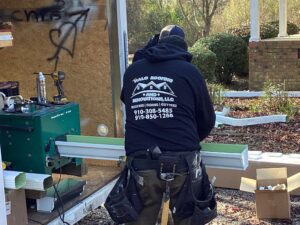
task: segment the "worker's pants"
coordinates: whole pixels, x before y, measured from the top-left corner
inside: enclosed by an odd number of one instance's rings
[[[155,225],[159,215],[160,210],[162,203],[163,194],[166,188],[166,181],[161,180],[157,176],[157,170],[145,170],[143,171],[136,171],[139,176],[143,177],[143,185],[137,184],[138,191],[140,195],[141,199],[144,204],[144,208],[138,217],[137,221],[130,223],[125,224],[127,225]],[[170,209],[172,210],[181,189],[184,183],[186,178],[186,174],[182,174],[177,176],[176,175],[174,180],[170,184]],[[190,218],[180,219],[176,218],[176,215],[173,216],[174,225],[190,225]]]

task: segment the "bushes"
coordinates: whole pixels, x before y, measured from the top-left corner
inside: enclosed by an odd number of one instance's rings
[[[217,58],[216,71],[215,75],[218,82],[225,84],[230,84],[232,80],[233,74],[240,74],[247,73],[248,67],[248,49],[247,45],[244,40],[239,37],[229,34],[217,34],[219,35],[204,38],[200,39],[194,44],[193,48],[206,48],[210,50],[215,53]]]
[[[209,50],[209,49],[201,47],[202,46],[194,46],[189,49],[189,50],[192,55],[193,53],[193,58],[192,62],[202,73],[205,79],[210,82],[215,80],[215,76],[216,64],[217,59],[216,54]]]
[[[262,39],[265,39],[277,37],[279,32],[279,22],[277,21],[274,21],[263,24],[260,27],[260,35]],[[227,32],[236,36],[240,37],[248,43],[250,38],[250,27],[248,26],[244,26],[240,28],[236,28],[228,30]],[[287,32],[289,35],[298,34],[299,30],[298,26],[296,24],[288,22],[287,27]]]

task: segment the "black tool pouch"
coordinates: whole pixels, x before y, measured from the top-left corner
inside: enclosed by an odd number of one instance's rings
[[[138,216],[143,208],[143,204],[139,196],[134,178],[131,173],[131,171],[127,166],[121,173],[119,178],[115,185],[109,194],[104,205],[112,219],[118,224],[126,223],[131,222],[137,220]]]
[[[188,155],[186,159],[189,167],[189,174],[184,185],[174,206],[173,211],[179,218],[184,218],[191,217],[191,224],[196,225],[203,225],[209,222],[214,219],[217,215],[217,204],[215,199],[215,195],[213,187],[210,182],[204,166],[201,160],[197,160],[194,156],[189,156]]]

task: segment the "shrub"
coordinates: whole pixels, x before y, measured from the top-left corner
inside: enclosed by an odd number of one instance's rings
[[[215,76],[216,64],[217,59],[216,54],[209,50],[209,49],[201,47],[202,46],[194,46],[189,49],[189,50],[193,57],[192,63],[201,71],[205,79],[210,82],[215,80]]]
[[[260,27],[260,35],[262,39],[265,39],[277,37],[279,32],[279,22],[277,21],[274,21],[263,24]],[[227,31],[227,33],[232,34],[236,36],[240,37],[248,43],[250,38],[250,27],[248,26],[244,26],[240,28],[236,28],[230,29]],[[298,34],[299,32],[299,28],[296,24],[288,22],[287,27],[287,32],[289,35]]]
[[[217,58],[216,71],[215,75],[218,82],[225,84],[230,84],[232,80],[233,74],[242,74],[247,72],[248,64],[248,49],[247,45],[245,41],[239,37],[233,36],[235,35],[221,33],[214,36],[199,39],[193,46],[195,48],[203,47],[208,49],[215,53]]]
[[[223,93],[224,89],[222,85],[218,84],[208,83],[208,88],[209,94],[213,103],[214,106],[222,106],[224,104],[224,100]]]
[[[264,83],[263,96],[259,97],[255,104],[253,104],[249,105],[250,110],[255,113],[263,111],[265,112],[285,114],[292,118],[300,114],[300,109],[298,104],[297,106],[297,103],[294,98],[290,98],[284,90],[284,84],[277,84],[270,82],[272,81],[268,81]]]

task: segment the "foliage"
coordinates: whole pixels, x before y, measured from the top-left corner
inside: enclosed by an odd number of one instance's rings
[[[192,63],[201,71],[205,79],[210,82],[215,80],[215,76],[216,64],[217,59],[216,54],[209,50],[209,49],[201,47],[202,46],[195,46],[189,49],[189,50],[193,57]]]
[[[224,90],[223,86],[219,84],[209,83],[207,84],[208,88],[209,94],[211,98],[213,105],[218,106],[222,106],[224,103],[224,98],[222,93]]]
[[[222,33],[214,36],[199,39],[193,47],[195,48],[202,47],[207,48],[216,54],[217,59],[216,72],[216,78],[218,82],[225,84],[230,84],[232,80],[233,74],[241,74],[247,72],[248,59],[247,61],[248,48],[246,43],[239,37],[229,34]]]
[[[262,39],[265,39],[277,37],[279,32],[279,21],[273,21],[265,24],[262,24],[260,27],[260,35]],[[238,36],[240,37],[248,43],[250,38],[250,27],[248,26],[241,26],[243,27],[230,29],[227,32],[236,36]],[[289,22],[288,21],[287,28],[287,32],[289,35],[298,34],[299,32],[299,28],[296,24]]]
[[[179,25],[179,26],[183,24],[183,17],[181,13],[179,8],[177,7],[176,0],[127,0],[127,15],[129,35],[128,34],[129,44],[129,52],[132,53],[136,51],[139,48],[143,47],[153,35],[159,33],[162,28],[169,24],[175,24]]]
[[[229,0],[223,10],[215,15],[212,26],[212,32],[215,33],[223,32],[231,28],[239,28],[244,26],[248,27],[250,23],[250,0]],[[270,21],[278,20],[279,14],[279,1],[269,0],[261,0],[260,3],[260,20],[261,24],[266,24]],[[299,14],[300,4],[300,0],[293,0],[288,2],[287,6],[288,16],[288,20],[295,24],[300,24],[300,18]]]
[[[211,0],[211,4],[207,4],[207,0],[195,0],[191,1],[179,0],[127,0],[127,14],[129,37],[129,52],[131,53],[135,52],[137,48],[140,48],[145,45],[151,36],[160,32],[162,28],[169,24],[176,24],[182,27],[185,31],[187,44],[191,45],[203,35],[203,34],[208,35],[210,31],[212,20],[216,13],[219,13],[222,7],[227,0]]]
[[[178,0],[178,3],[180,7],[182,13],[190,29],[194,30],[194,33],[199,36],[197,36],[198,39],[201,34],[205,37],[210,35],[210,33],[212,20],[216,13],[218,9],[222,8],[228,0],[209,0],[211,1],[203,0],[198,0],[188,1]]]
[[[264,92],[263,96],[261,97],[257,103],[250,106],[250,110],[254,112],[262,111],[269,111],[281,113],[286,114],[291,117],[293,117],[300,114],[299,111],[299,106],[293,98],[289,98],[285,92],[284,89],[284,84],[275,84],[269,81],[265,83],[263,92]]]

